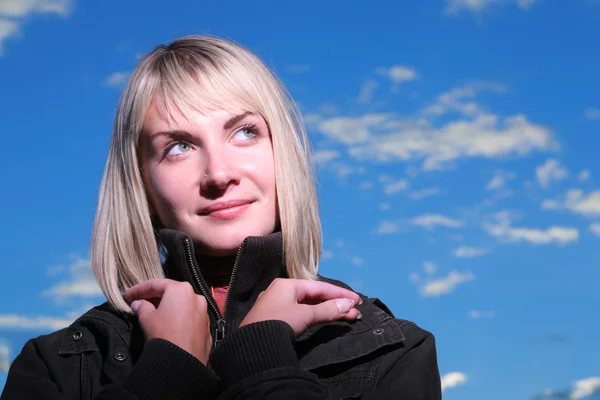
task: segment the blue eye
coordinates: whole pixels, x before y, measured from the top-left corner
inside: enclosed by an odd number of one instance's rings
[[[254,128],[250,127],[244,127],[235,133],[234,138],[234,139],[238,140],[247,141],[256,138],[257,134]]]
[[[187,143],[183,142],[178,142],[168,151],[167,155],[177,155],[182,154],[191,150],[191,146]]]

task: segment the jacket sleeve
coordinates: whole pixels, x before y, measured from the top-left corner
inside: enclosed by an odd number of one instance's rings
[[[295,335],[291,327],[282,321],[265,321],[246,326],[226,337],[218,348],[211,354],[211,365],[219,377],[223,394],[219,399],[244,400],[265,399],[333,400],[325,384],[321,383],[317,376],[298,367],[298,361],[293,345]],[[374,391],[366,395],[365,400],[441,400],[440,382],[433,335],[429,335],[426,339],[399,358],[392,355],[383,358],[389,365],[381,365],[387,372]]]
[[[177,400],[182,399],[211,400],[216,397],[217,380],[213,373],[197,359],[174,344],[161,339],[151,339],[146,343],[143,353],[130,374],[121,385],[110,384],[103,387],[93,400],[157,400],[167,398]],[[25,346],[10,368],[5,387],[0,398],[4,400],[38,399],[43,400],[73,400],[80,398],[79,394],[75,398],[62,392],[54,377],[59,371],[52,371],[47,365],[40,349],[34,340],[30,340]],[[77,375],[72,379],[80,379]]]

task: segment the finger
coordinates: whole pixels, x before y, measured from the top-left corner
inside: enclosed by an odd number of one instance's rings
[[[143,282],[132,287],[126,290],[125,297],[129,302],[139,299],[162,298],[164,293],[169,286],[176,282],[169,279],[160,278]]]
[[[143,320],[153,312],[157,310],[154,305],[148,301],[144,300],[134,300],[131,304],[131,308],[134,313],[138,318],[138,319]]]
[[[295,282],[297,294],[297,298],[299,302],[303,302],[306,300],[314,301],[315,300],[320,300],[325,301],[340,298],[345,298],[353,300],[356,304],[360,304],[360,296],[354,292],[335,285],[324,282],[307,280],[296,280]]]
[[[313,324],[330,322],[338,320],[347,315],[354,308],[354,301],[346,298],[338,298],[338,299],[326,301],[322,303],[309,307],[311,307],[313,314]]]
[[[353,321],[358,319],[362,319],[362,315],[358,309],[354,308],[352,308],[347,314],[341,317],[341,319],[349,321]]]

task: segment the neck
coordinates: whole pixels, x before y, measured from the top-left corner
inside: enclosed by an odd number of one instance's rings
[[[197,262],[206,281],[209,286],[220,287],[228,286],[229,284],[232,271],[235,261],[237,255],[218,257],[213,257],[201,255],[197,255]]]

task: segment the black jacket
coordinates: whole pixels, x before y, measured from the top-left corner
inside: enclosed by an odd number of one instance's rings
[[[394,318],[391,312],[379,300],[363,297],[363,304],[358,306],[364,318],[353,322],[340,321],[311,327],[297,338],[290,326],[280,321],[266,321],[237,328],[261,292],[277,277],[287,277],[282,260],[281,234],[274,234],[266,237],[246,239],[238,257],[235,277],[229,290],[226,308],[226,324],[212,307],[212,298],[208,298],[214,341],[218,343],[211,356],[207,367],[185,351],[165,340],[153,339],[145,342],[141,327],[134,316],[117,312],[107,303],[90,310],[65,329],[30,340],[12,364],[1,400],[40,399],[56,400],[63,399],[125,400],[184,399],[208,400],[215,399],[358,399],[373,400],[378,399],[435,400],[442,399],[434,337],[412,322]],[[169,255],[164,266],[167,278],[190,281],[198,294],[206,294],[206,287],[195,263],[195,257],[188,237],[182,232],[163,230],[161,236]],[[320,278],[325,281],[347,287],[340,282]]]

